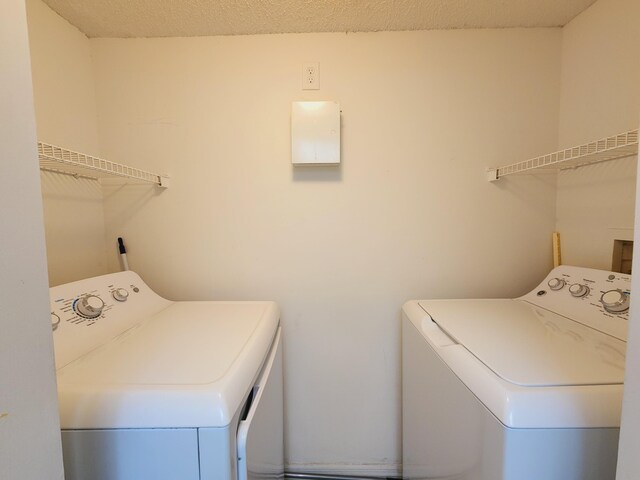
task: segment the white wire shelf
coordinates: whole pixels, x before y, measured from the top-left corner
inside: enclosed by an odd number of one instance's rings
[[[152,183],[164,188],[169,188],[169,177],[153,173],[70,150],[57,146],[38,141],[38,151],[41,170],[70,175],[81,178],[99,179],[117,176]]]
[[[630,131],[582,145],[569,148],[501,167],[488,168],[486,173],[488,181],[495,181],[505,176],[527,172],[533,170],[547,169],[562,170],[631,156],[638,154],[638,129]]]

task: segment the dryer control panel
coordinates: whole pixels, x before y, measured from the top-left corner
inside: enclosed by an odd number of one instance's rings
[[[168,307],[172,302],[162,298],[150,289],[135,272],[125,271],[74,282],[50,288],[51,321],[53,332],[56,365],[58,369],[121,334],[150,316]]]
[[[554,268],[538,287],[522,297],[520,299],[554,312],[575,321],[625,341],[627,337],[631,286],[631,275],[586,268],[569,266],[564,265]]]

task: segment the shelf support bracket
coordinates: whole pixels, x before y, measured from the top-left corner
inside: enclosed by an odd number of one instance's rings
[[[487,168],[486,171],[486,180],[492,182],[497,181],[499,177],[498,176],[498,170],[495,168]]]
[[[171,181],[170,177],[161,175],[159,177],[160,182],[159,183],[159,187],[165,189],[170,187]]]

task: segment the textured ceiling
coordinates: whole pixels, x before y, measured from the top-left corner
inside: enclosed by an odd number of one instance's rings
[[[597,0],[43,0],[55,11],[90,37],[149,37],[225,35],[307,32],[385,31],[472,28],[545,27],[563,26]]]

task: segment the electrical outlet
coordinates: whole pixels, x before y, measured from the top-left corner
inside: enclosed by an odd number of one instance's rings
[[[304,63],[303,66],[303,83],[302,90],[319,90],[319,63]]]

